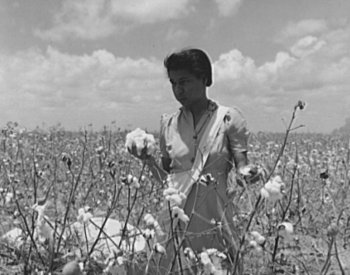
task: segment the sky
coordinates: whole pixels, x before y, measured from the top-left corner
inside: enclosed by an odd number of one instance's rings
[[[293,109],[299,99],[307,103],[306,109],[298,113],[295,126],[305,125],[302,131],[327,133],[343,125],[350,112],[350,0],[131,0],[0,0],[0,127],[4,127],[8,121],[18,122],[20,126],[30,129],[37,127],[51,127],[60,123],[66,130],[80,130],[90,126],[97,130],[110,125],[130,129],[139,127],[150,130],[158,130],[161,114],[174,112],[180,107],[174,98],[163,64],[164,58],[174,51],[189,47],[200,48],[207,52],[211,59],[214,73],[214,85],[208,89],[208,96],[223,105],[238,107],[242,112],[252,132],[263,131],[283,132],[291,117]]]

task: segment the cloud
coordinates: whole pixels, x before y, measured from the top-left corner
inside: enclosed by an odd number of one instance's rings
[[[183,41],[189,36],[189,32],[188,31],[181,28],[170,27],[165,37],[165,38],[167,41],[176,42]]]
[[[73,38],[77,38],[91,40],[107,37],[117,31],[124,31],[131,27],[142,24],[148,24],[160,22],[181,17],[190,11],[189,0],[166,1],[160,0],[150,0],[146,1],[140,0],[111,0],[113,1],[103,0],[98,1],[92,0],[65,0],[60,11],[55,15],[52,27],[44,30],[40,29],[35,30],[35,34],[41,38],[56,41],[60,41],[68,37]]]
[[[54,48],[50,47],[44,52],[33,50],[29,50],[10,56],[0,56],[0,70],[2,77],[0,81],[0,91],[2,95],[0,106],[0,116],[2,120],[17,120],[31,126],[40,124],[42,120],[52,124],[56,121],[63,121],[71,127],[97,120],[101,123],[110,121],[117,117],[122,126],[126,115],[130,115],[129,108],[136,110],[146,108],[169,101],[171,94],[162,91],[169,89],[161,62],[154,59],[143,59],[120,58],[104,50],[99,50],[87,55],[72,55],[61,52]],[[72,118],[67,118],[68,114]]]
[[[214,64],[216,76],[216,80],[221,81],[230,80],[234,81],[238,80],[240,82],[251,81],[257,69],[255,65],[254,60],[248,57],[244,57],[242,53],[239,50],[235,49],[227,53],[220,55],[218,60]]]
[[[327,30],[317,36],[307,35],[295,38],[285,51],[278,52],[274,59],[259,66],[253,60],[236,49],[220,55],[219,59],[214,62],[216,88],[225,102],[241,106],[252,113],[259,111],[262,115],[273,111],[282,115],[287,115],[286,111],[299,99],[303,99],[309,102],[308,112],[314,115],[307,118],[312,122],[316,130],[322,130],[323,126],[316,122],[319,116],[326,116],[321,120],[329,123],[323,127],[336,127],[331,123],[336,121],[341,123],[348,114],[348,103],[350,99],[350,25],[339,28]]]
[[[112,12],[113,15],[131,21],[139,23],[154,23],[168,20],[177,18],[187,14],[190,10],[189,4],[189,0],[166,1],[160,0],[152,0],[148,1],[138,0],[116,0],[111,2]]]
[[[218,7],[220,15],[224,16],[228,16],[236,12],[237,12],[238,9],[242,2],[242,0],[215,0],[216,3]]]
[[[305,81],[309,83],[320,83],[321,85],[336,84],[350,84],[350,80],[346,75],[350,70],[349,62],[350,58],[350,25],[347,27],[329,30],[318,37],[309,35],[296,39],[293,43],[289,45],[288,50],[277,53],[274,60],[257,66],[253,59],[242,54],[239,50],[235,49],[227,53],[220,55],[219,59],[214,63],[216,75],[216,80],[224,82],[230,82],[236,87],[242,86],[247,84],[256,83],[260,85],[267,85],[270,87],[279,87],[286,90],[295,89],[305,87]],[[299,26],[305,24],[295,24]]]
[[[307,19],[302,21],[294,22],[289,22],[285,28],[281,31],[277,38],[278,41],[282,42],[290,38],[299,38],[310,35],[317,35],[326,32],[328,29],[328,25],[326,21],[321,19]]]
[[[290,49],[292,54],[293,54],[298,57],[304,57],[320,50],[327,43],[323,40],[321,40],[313,36],[307,36],[297,41],[297,43],[293,45]]]

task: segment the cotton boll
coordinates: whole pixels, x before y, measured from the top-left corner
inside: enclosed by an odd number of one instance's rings
[[[12,192],[8,192],[5,197],[5,203],[6,205],[11,203],[14,197],[14,194]]]
[[[154,245],[154,250],[156,253],[163,254],[163,255],[166,254],[166,250],[165,249],[161,244],[157,243]]]
[[[145,215],[143,219],[146,223],[146,225],[150,226],[154,226],[154,225],[156,222],[155,218],[149,213],[145,214]]]
[[[142,233],[143,237],[147,240],[153,239],[155,235],[155,233],[154,229],[152,229],[146,228],[146,229],[142,231]]]
[[[166,196],[178,193],[178,190],[172,187],[169,187],[163,191],[164,196]]]
[[[184,255],[191,261],[195,261],[197,259],[195,254],[193,250],[189,247],[186,247],[184,250]]]
[[[215,274],[216,270],[217,271],[214,264],[212,262],[207,251],[202,251],[200,255],[200,260],[203,265],[204,270],[204,274]]]
[[[293,230],[293,225],[289,222],[282,222],[282,223],[278,225],[278,232],[279,236],[280,236],[286,241],[291,241],[293,236],[294,228]]]
[[[272,179],[269,180],[260,191],[261,196],[267,200],[273,202],[275,202],[283,198],[285,191],[284,192],[285,185],[282,181],[280,177],[281,176],[277,176]]]
[[[127,134],[126,139],[125,145],[126,149],[130,152],[133,152],[133,148],[135,147],[137,155],[140,156],[144,153],[147,155],[152,155],[155,151],[156,146],[155,145],[155,140],[153,135],[149,134],[148,134],[143,130],[139,128],[138,128],[133,131]]]
[[[251,231],[250,234],[251,237],[258,245],[263,246],[265,244],[266,240],[267,239],[258,232],[256,231]]]
[[[177,206],[176,206],[172,208],[172,218],[177,218],[184,222],[185,223],[189,222],[190,219],[189,218],[185,213],[183,209],[182,209]]]
[[[69,262],[64,266],[62,271],[62,275],[81,275],[83,274],[80,268],[78,261],[74,260],[74,261]]]

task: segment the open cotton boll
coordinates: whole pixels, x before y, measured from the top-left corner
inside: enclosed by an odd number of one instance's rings
[[[145,137],[146,145],[147,149],[147,153],[148,155],[152,155],[155,152],[156,148],[155,144],[156,144],[154,136],[151,134],[146,134]]]
[[[150,134],[148,134],[143,130],[139,128],[138,128],[127,134],[125,146],[130,153],[135,145],[136,151],[138,156],[142,156],[140,155],[145,151],[146,155],[150,155],[154,153],[156,148],[154,136]]]
[[[293,224],[289,222],[282,222],[282,223],[278,225],[278,232],[279,236],[284,237],[282,238],[286,241],[291,241],[293,236],[294,229],[293,228]]]
[[[167,187],[169,188],[165,189],[163,193],[165,197],[165,199],[171,203],[171,206],[178,205],[176,206],[180,206],[183,200],[186,199],[186,195],[183,193],[172,187]]]
[[[204,274],[215,274],[216,270],[217,271],[214,264],[212,262],[207,251],[204,251],[200,253],[200,260],[203,265],[204,270]]]
[[[189,218],[185,213],[183,209],[179,208],[178,206],[174,206],[171,211],[172,211],[172,218],[177,218],[184,222],[185,223],[189,222],[190,219]]]
[[[145,215],[143,219],[146,223],[147,226],[153,226],[157,223],[158,223],[155,218],[154,218],[152,214],[148,213],[146,214]]]
[[[162,254],[166,254],[166,250],[161,244],[157,243],[154,245],[154,251],[157,253]]]
[[[250,235],[255,242],[256,240],[256,243],[262,246],[265,244],[266,240],[267,239],[258,232],[256,231],[252,231],[251,230]]]
[[[197,258],[194,252],[190,247],[186,247],[184,250],[184,254],[186,258],[187,257],[190,261],[194,261],[198,259]]]
[[[262,197],[263,197],[269,201],[274,202],[278,201],[278,200],[283,198],[285,185],[281,179],[280,176],[276,176],[268,181],[260,191]]]
[[[143,219],[148,227],[154,228],[157,234],[161,236],[165,234],[164,233],[161,228],[161,227],[158,222],[152,215],[153,214],[148,213],[146,213]]]
[[[80,268],[79,263],[75,260],[70,262],[69,262],[64,266],[62,271],[62,275],[78,275],[83,274]]]
[[[24,235],[24,234],[23,230],[19,228],[14,228],[12,229],[3,235],[2,235],[0,239],[4,240],[10,243],[11,244],[15,245],[16,247],[20,247],[23,243],[22,239]]]

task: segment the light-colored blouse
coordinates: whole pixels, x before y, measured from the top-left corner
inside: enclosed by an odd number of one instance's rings
[[[214,113],[218,109],[218,105],[215,101],[210,101],[207,110],[194,128],[193,117],[191,112],[183,107],[177,112],[171,115],[163,115],[161,120],[160,145],[162,156],[171,160],[170,166],[171,172],[182,172],[191,169],[193,164],[198,146],[205,129]],[[204,169],[208,173],[213,170],[217,173],[226,173],[232,168],[234,151],[243,152],[247,151],[247,142],[249,134],[246,126],[246,122],[239,110],[236,108],[229,108],[211,150]]]
[[[184,211],[190,218],[186,233],[185,247],[188,246],[198,252],[204,249],[215,248],[221,251],[228,251],[231,256],[235,255],[237,248],[238,233],[235,225],[233,221],[234,211],[229,199],[226,194],[228,174],[234,165],[234,152],[247,152],[249,131],[247,129],[245,120],[240,112],[237,108],[228,108],[213,144],[203,170],[202,174],[210,173],[216,182],[208,185],[198,184],[194,183],[186,199]],[[161,119],[160,146],[162,157],[171,160],[170,165],[170,173],[184,172],[191,169],[195,159],[197,150],[205,129],[213,115],[218,110],[218,104],[210,99],[207,110],[194,128],[193,116],[190,111],[183,107],[177,112],[171,115],[163,115]]]

